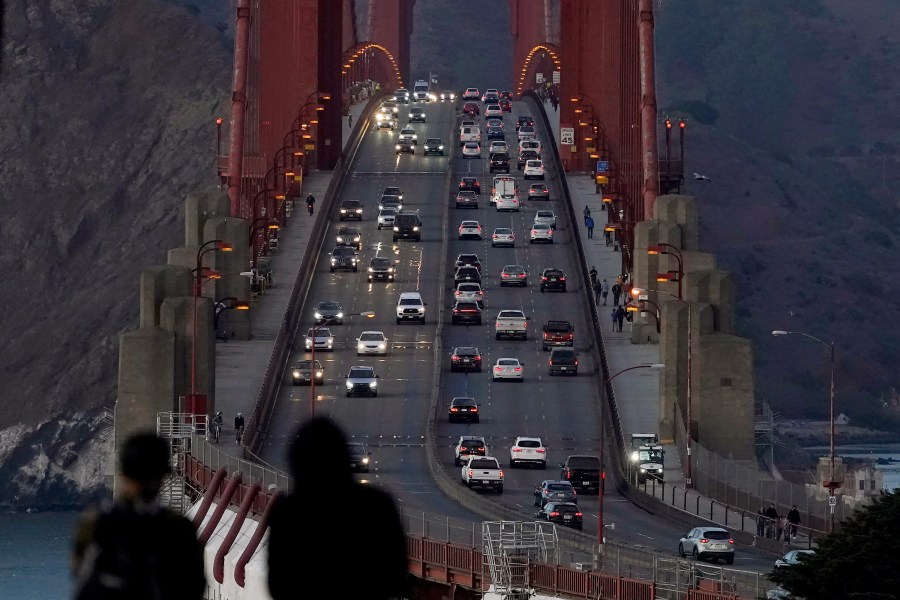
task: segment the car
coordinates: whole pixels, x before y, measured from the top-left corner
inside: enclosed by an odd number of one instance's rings
[[[471,253],[463,253],[458,255],[455,261],[455,267],[459,268],[463,266],[472,266],[480,271],[482,265],[479,258],[477,254]]]
[[[477,347],[455,347],[451,355],[451,372],[461,371],[481,371],[482,359],[482,354]]]
[[[403,321],[410,320],[417,320],[424,324],[425,320],[425,304],[419,292],[402,292],[399,297],[396,309],[396,323],[399,324]]]
[[[484,437],[478,436],[460,436],[454,450],[454,462],[455,466],[459,466],[470,458],[486,456],[486,443]]]
[[[530,232],[530,243],[542,242],[549,243],[553,243],[553,230],[549,225],[542,223],[534,223]]]
[[[371,453],[363,443],[355,442],[349,442],[347,445],[350,458],[350,468],[352,472],[363,473],[368,473],[369,469]]]
[[[292,370],[292,383],[294,386],[301,385],[311,385],[313,380],[313,372],[315,383],[320,385],[324,383],[324,371],[321,363],[318,359],[314,363],[310,360],[301,360],[297,362]],[[313,364],[315,365],[313,370]]]
[[[504,475],[497,459],[493,457],[485,456],[483,457],[470,457],[464,464],[461,470],[461,483],[469,488],[478,487],[490,488],[496,491],[498,495],[503,493],[503,487]]]
[[[467,102],[463,105],[462,112],[473,117],[480,115],[480,109],[479,105],[473,102]]]
[[[375,374],[374,367],[358,365],[351,367],[347,376],[345,377],[346,397],[350,397],[354,395],[366,395],[374,397],[378,396],[378,380],[380,376]]]
[[[498,359],[492,369],[492,380],[497,381],[504,379],[508,379],[520,382],[524,381],[524,363],[517,358],[504,357]]]
[[[510,173],[510,159],[508,153],[491,153],[489,159],[489,172],[493,173],[497,172]]]
[[[510,448],[510,467],[515,468],[523,464],[534,464],[542,469],[546,469],[547,459],[547,450],[540,437],[528,437],[520,436],[515,439],[513,444]]]
[[[363,209],[361,202],[357,200],[343,200],[340,205],[339,210],[339,220],[355,220],[362,221]]]
[[[481,158],[481,145],[477,142],[464,142],[462,149],[462,156],[465,158]]]
[[[320,351],[334,351],[334,339],[333,335],[328,327],[318,327],[314,329],[309,328],[304,341],[305,349],[308,351],[313,349],[313,344],[315,344],[315,350]]]
[[[560,464],[560,480],[569,482],[575,489],[579,489],[585,491],[597,491],[599,494],[601,478],[601,463],[599,457],[591,455],[571,455],[566,458],[565,462]]]
[[[583,526],[583,514],[578,508],[577,504],[566,502],[549,502],[537,513],[536,517],[554,523],[572,527],[578,530],[582,530]]]
[[[456,94],[449,90],[443,90],[440,94],[440,101],[454,101],[456,98]]]
[[[505,265],[501,271],[500,276],[500,286],[516,285],[518,286],[527,287],[528,283],[528,274],[525,268],[520,265]]]
[[[527,160],[523,172],[524,179],[544,179],[545,175],[545,169],[542,160],[538,159],[533,160]]]
[[[785,588],[781,586],[776,586],[776,587],[766,592],[766,600],[803,600],[794,596]]]
[[[522,152],[528,150],[536,152],[539,157],[542,152],[542,146],[540,141],[536,139],[532,138],[527,138],[519,141],[519,151]]]
[[[521,170],[525,167],[526,163],[530,160],[536,160],[540,158],[537,152],[533,150],[520,150],[519,155],[517,161],[517,169]]]
[[[492,88],[486,90],[484,94],[481,98],[482,102],[486,104],[495,103],[499,101],[499,90]]]
[[[472,301],[481,304],[484,300],[484,294],[480,283],[476,282],[469,282],[468,281],[458,283],[454,292],[455,301]]]
[[[500,140],[504,139],[505,135],[502,127],[495,125],[488,125],[486,129],[487,140]]]
[[[410,100],[410,93],[408,89],[404,88],[397,88],[394,93],[394,102],[408,104]]]
[[[682,557],[688,555],[694,560],[709,560],[722,559],[728,564],[734,564],[734,541],[730,532],[723,528],[702,526],[692,529],[680,539],[678,546],[678,555]]]
[[[508,228],[496,228],[492,234],[492,247],[506,246],[507,247],[514,247],[515,243],[515,235],[512,229]]]
[[[468,324],[482,325],[482,311],[478,302],[472,301],[457,301],[452,309],[451,318],[451,324],[455,325],[460,324],[470,325]]]
[[[386,208],[392,208],[398,211],[398,212],[402,211],[403,205],[402,201],[400,196],[394,195],[383,195],[378,202],[378,209],[380,210]]]
[[[385,257],[373,257],[370,261],[367,271],[367,282],[380,281],[384,281],[391,282],[395,281],[395,274],[394,263],[392,259]]]
[[[552,210],[538,210],[535,215],[534,223],[546,224],[555,230],[557,225],[557,218],[555,214]]]
[[[525,139],[532,138],[536,137],[536,132],[534,127],[529,125],[523,125],[517,128],[517,138],[519,142]]]
[[[344,316],[341,305],[335,301],[324,301],[317,304],[314,313],[314,317],[317,324],[343,324],[343,318]]]
[[[518,116],[516,127],[517,131],[523,126],[534,126],[534,118],[530,116],[524,115]]]
[[[333,274],[337,269],[351,270],[354,272],[358,272],[358,260],[356,252],[353,248],[342,246],[338,246],[333,249],[330,258],[330,270]]]
[[[775,561],[774,566],[776,570],[787,567],[793,566],[804,560],[802,557],[807,556],[811,556],[815,554],[815,550],[809,549],[804,549],[800,550],[792,550],[788,552],[781,558]]]
[[[424,108],[418,107],[413,107],[409,109],[408,122],[417,122],[426,123],[426,114]]]
[[[573,348],[569,347],[556,347],[551,350],[548,362],[548,371],[550,376],[566,374],[577,376],[578,364],[577,354]]]
[[[427,138],[423,147],[423,152],[426,156],[431,154],[444,155],[444,146],[442,140],[438,138]]]
[[[357,339],[357,356],[365,354],[374,354],[383,356],[387,355],[389,343],[386,337],[382,331],[363,331]]]
[[[458,191],[471,191],[476,194],[480,195],[481,189],[481,185],[478,179],[474,177],[463,177],[460,181],[458,188]]]
[[[468,282],[481,283],[481,277],[480,270],[473,266],[462,266],[457,268],[454,274],[454,285],[458,285],[463,282]]]
[[[462,95],[462,100],[476,100],[480,99],[481,95],[478,88],[472,88],[470,87],[465,90]]]
[[[341,226],[338,230],[335,240],[336,244],[340,246],[348,246],[361,250],[362,245],[361,240],[361,235],[358,229],[355,227]]]
[[[509,153],[509,147],[505,141],[491,141],[489,148],[489,153],[493,154],[496,153]]]
[[[544,183],[532,183],[529,188],[528,193],[528,200],[543,200],[550,201],[550,192],[548,186]]]
[[[511,112],[512,105],[510,100],[506,98],[501,97],[498,104],[503,112]]]
[[[481,130],[479,126],[475,125],[476,126],[467,126],[461,127],[459,138],[460,138],[460,147],[463,147],[468,142],[477,142],[480,146],[481,138]]]
[[[477,404],[474,398],[468,397],[454,397],[451,401],[448,411],[448,421],[452,423],[456,421],[464,421],[477,423],[480,421]]]
[[[549,502],[566,502],[577,503],[577,494],[575,489],[570,482],[562,480],[544,480],[540,485],[535,488],[533,496],[534,498],[534,506],[542,507]]]
[[[392,239],[395,243],[400,239],[407,239],[415,241],[421,241],[422,227],[422,223],[417,212],[401,212],[396,215],[394,221]]]
[[[467,127],[475,126],[476,124],[475,120],[469,119],[463,119],[460,123],[460,128],[462,131],[462,128]]]
[[[403,198],[403,193],[402,189],[398,186],[387,186],[383,189],[382,196],[397,196],[402,202]]]
[[[411,128],[404,128],[399,131],[398,137],[398,142],[403,143],[409,143],[418,144],[416,131]]]
[[[562,270],[553,268],[547,268],[542,271],[541,275],[540,290],[542,293],[546,291],[557,291],[566,292],[567,280],[566,274]]]
[[[415,154],[415,150],[416,144],[412,142],[398,142],[395,146],[395,150],[396,154],[405,153],[410,153]]]
[[[392,208],[384,208],[380,209],[377,218],[377,225],[378,231],[385,227],[392,228],[396,215],[399,211],[395,208],[391,207]]]
[[[503,194],[496,199],[495,205],[497,213],[506,211],[515,212],[519,212],[520,208],[520,203],[518,197],[515,195]]]
[[[381,107],[385,113],[389,113],[395,115],[399,114],[399,107],[396,102],[390,101],[386,101],[382,103]]]
[[[467,220],[462,221],[458,229],[458,236],[460,240],[465,239],[473,238],[481,240],[482,238],[482,227],[478,221]]]
[[[485,122],[485,127],[493,127],[503,129],[503,123],[501,119],[496,117],[487,118]]]
[[[456,195],[455,202],[455,208],[478,208],[478,197],[474,191],[463,190]]]
[[[379,130],[384,129],[388,129],[393,130],[395,126],[396,122],[389,116],[380,113],[376,115],[376,129]]]
[[[489,117],[502,118],[503,114],[502,108],[497,104],[487,104],[484,111],[485,117]]]

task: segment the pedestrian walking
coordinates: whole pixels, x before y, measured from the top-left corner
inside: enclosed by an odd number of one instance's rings
[[[612,245],[612,232],[605,229],[604,232],[606,246],[608,247]]]
[[[157,497],[165,477],[171,470],[171,453],[168,443],[151,432],[134,434],[125,442],[120,455],[120,483],[117,487],[118,496],[111,505],[86,511],[77,525],[71,562],[73,572],[75,600],[89,600],[123,598],[138,600],[200,600],[206,587],[204,572],[203,547],[191,522],[186,518],[159,505]]]
[[[585,220],[585,225],[587,229],[588,235],[588,239],[592,239],[593,235],[594,223],[593,217],[589,216]]]
[[[615,308],[613,308],[610,314],[611,315],[612,323],[612,331],[614,332],[616,331],[617,321],[617,312]]]
[[[623,331],[623,324],[626,312],[622,306],[618,306],[615,311],[616,316],[616,320],[618,327],[618,331],[621,332]]]
[[[583,212],[583,217],[585,222],[585,226],[587,223],[587,219],[591,216],[591,212],[589,206],[585,205]]]
[[[294,481],[314,482],[329,491],[328,507],[339,519],[310,519],[309,492],[300,485],[288,497],[278,497],[271,511],[268,550],[268,584],[271,597],[276,600],[333,596],[335,580],[322,574],[333,573],[335,557],[346,555],[348,542],[358,555],[365,558],[367,576],[343,578],[340,597],[379,600],[410,597],[406,588],[407,573],[406,540],[400,518],[392,498],[379,488],[355,481],[350,468],[351,460],[345,435],[333,421],[319,416],[303,424],[297,431],[290,449],[289,462]],[[298,590],[298,582],[303,582],[302,592]]]
[[[348,112],[348,127],[352,129],[353,125],[352,124],[353,120],[353,116],[352,113]]]
[[[774,504],[770,504],[764,513],[766,518],[766,537],[774,539],[778,518],[778,514]]]
[[[758,537],[763,537],[765,534],[765,528],[766,522],[765,511],[763,507],[760,507],[759,511],[758,511],[756,520],[757,534]]]
[[[590,282],[590,283],[592,290],[597,282],[598,273],[597,270],[595,266],[592,266],[589,272]]]
[[[612,286],[613,302],[613,306],[619,307],[619,302],[620,296],[622,292],[622,285],[617,282]]]
[[[801,522],[800,514],[798,510],[796,505],[792,505],[792,506],[787,515],[787,519],[790,525],[790,537],[792,538],[796,537],[797,533],[797,529]]]
[[[603,279],[601,283],[601,292],[603,300],[603,306],[607,305],[607,300],[609,292],[609,285],[606,279]]]
[[[600,282],[595,279],[592,288],[594,292],[594,299],[595,305],[600,305],[600,300],[602,293],[602,286]]]
[[[234,420],[235,433],[236,443],[240,443],[244,431],[245,423],[245,419],[242,413],[238,412]]]

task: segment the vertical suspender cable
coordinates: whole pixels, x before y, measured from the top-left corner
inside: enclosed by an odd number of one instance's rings
[[[654,27],[652,0],[640,0],[640,38],[641,112],[643,175],[643,219],[653,218],[653,203],[659,191],[657,133],[656,124],[657,105],[656,100],[655,76]]]
[[[244,130],[247,98],[246,91],[248,62],[250,19],[250,0],[239,0],[237,9],[236,22],[231,123],[228,180],[228,193],[230,204],[230,214],[237,217],[241,215],[240,204],[243,158]]]

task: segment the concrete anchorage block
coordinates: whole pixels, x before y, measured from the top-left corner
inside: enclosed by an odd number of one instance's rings
[[[198,192],[189,194],[185,199],[184,205],[185,215],[185,246],[199,246],[202,238],[206,221],[210,219],[228,217],[230,213],[230,202],[226,193],[218,191],[211,192]]]
[[[724,333],[735,334],[735,322],[734,311],[735,307],[734,290],[734,279],[730,272],[718,269],[691,272],[686,278],[687,289],[690,289],[689,300],[709,303],[713,306],[715,318],[714,330]]]
[[[674,442],[676,418],[684,420],[679,407],[683,406],[686,388],[687,342],[688,304],[675,301],[661,305],[661,332],[659,340],[659,361],[667,367],[661,371],[659,396],[660,432],[660,439],[668,443]]]
[[[175,410],[174,398],[175,338],[171,332],[158,327],[151,326],[121,334],[119,338],[119,366],[115,424],[116,436],[116,453],[118,457],[123,442],[134,432],[156,429],[157,413]]]
[[[688,251],[697,251],[699,247],[699,218],[696,203],[696,199],[692,196],[672,194],[657,196],[654,206],[654,216],[657,220],[677,223],[681,228],[681,235],[677,245],[682,249]]]
[[[172,377],[176,400],[180,397],[187,397],[191,391],[191,371],[194,364],[194,351],[196,351],[195,380],[196,393],[207,395],[207,414],[214,414],[215,402],[215,341],[213,328],[214,310],[212,300],[206,297],[165,298],[160,310],[161,327],[174,335],[174,365]],[[197,336],[194,348],[194,321],[195,299],[197,323],[196,330]]]
[[[140,328],[146,328],[160,326],[159,310],[164,298],[170,296],[186,296],[192,293],[191,287],[192,282],[190,269],[174,265],[161,265],[145,269],[141,272],[140,281]]]
[[[249,224],[245,219],[227,218],[208,220],[204,230],[204,239],[221,239],[233,245],[233,250],[229,252],[217,252],[208,254],[216,271],[221,274],[221,278],[212,284],[215,301],[233,297],[236,302],[250,302],[250,278],[240,274],[250,270],[251,250],[249,243]],[[251,311],[237,311],[225,309],[227,326],[223,331],[230,339],[248,340],[251,336]]]
[[[665,239],[676,241],[680,236],[680,226],[676,223],[654,220],[638,223],[635,228],[634,269],[632,275],[632,282],[634,286],[647,291],[648,300],[660,307],[660,319],[662,305],[667,302],[677,301],[677,283],[663,282],[656,282],[656,274],[676,267],[670,266],[676,262],[670,255],[647,255],[647,248],[660,243]],[[648,302],[646,313],[638,313],[632,333],[632,343],[657,343],[660,338],[657,325],[657,308]]]

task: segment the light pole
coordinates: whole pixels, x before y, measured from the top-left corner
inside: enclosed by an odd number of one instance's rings
[[[312,336],[310,347],[311,351],[310,372],[310,417],[315,418],[315,405],[316,399],[315,390],[316,352],[315,354],[316,344],[316,337],[319,326],[330,324],[334,317],[323,316],[321,319],[314,319],[313,324],[311,328]],[[364,311],[356,313],[344,313],[342,317],[363,316],[367,318],[375,318],[375,312],[371,311]]]
[[[599,443],[600,465],[601,470],[598,490],[598,544],[602,546],[604,542],[604,497],[605,475],[604,454],[605,434],[604,436],[605,424],[601,423]],[[608,385],[611,381],[620,375],[633,370],[646,368],[657,370],[665,368],[665,365],[661,363],[651,363],[647,364],[636,365],[622,370],[606,378],[604,383]]]
[[[239,300],[238,298],[232,296],[219,299],[215,301],[214,324],[214,331],[218,331],[218,325],[220,312],[227,310],[237,310],[242,311],[249,310],[250,306],[249,302]]]
[[[828,350],[830,361],[830,386],[829,401],[830,423],[830,443],[829,448],[830,470],[829,481],[823,483],[829,491],[829,501],[830,515],[828,531],[834,532],[835,489],[840,488],[843,483],[835,480],[835,383],[834,379],[835,367],[835,341],[828,342],[804,332],[795,331],[773,330],[772,336],[800,335],[819,343]]]
[[[193,331],[191,345],[190,395],[188,401],[188,406],[192,414],[197,414],[196,411],[199,399],[196,392],[197,332],[197,305],[203,283],[207,280],[217,279],[221,277],[219,273],[209,269],[205,275],[202,265],[202,257],[209,252],[219,251],[228,252],[233,250],[232,245],[222,240],[217,239],[206,242],[198,248],[196,266],[194,273],[192,324]]]
[[[682,299],[682,281],[684,276],[683,263],[683,258],[680,250],[675,246],[665,243],[661,243],[656,245],[648,247],[647,251],[648,255],[672,254],[676,259],[678,264],[678,270],[675,272],[677,279],[672,279],[673,270],[663,274],[659,274],[655,277],[657,282],[668,282],[677,281],[678,285],[678,290],[677,295],[678,299]]]

